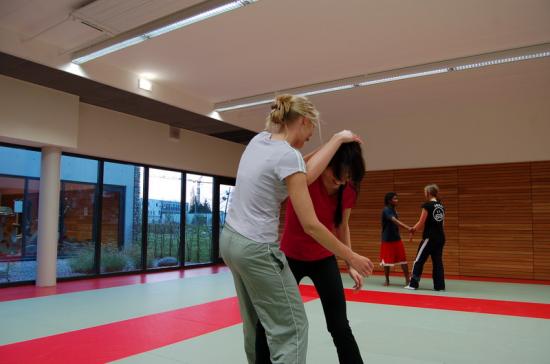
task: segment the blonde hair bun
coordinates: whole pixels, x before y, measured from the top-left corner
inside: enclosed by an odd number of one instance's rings
[[[306,117],[309,119],[316,125],[319,117],[319,113],[311,101],[305,97],[288,94],[283,94],[276,97],[271,106],[271,110],[266,119],[266,129],[269,130],[275,126],[279,129],[285,125],[293,122],[300,117]]]

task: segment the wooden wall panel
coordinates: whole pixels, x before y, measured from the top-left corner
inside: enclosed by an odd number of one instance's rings
[[[532,219],[532,211],[530,173],[530,163],[490,165],[458,167],[459,190],[460,274],[470,276],[483,276],[523,278],[533,278]]]
[[[531,164],[532,196],[533,230],[534,276],[535,279],[550,279],[550,162],[536,162]]]
[[[395,191],[399,197],[398,212],[402,221],[410,225],[414,224],[420,216],[424,185],[432,183],[439,184],[442,201],[446,207],[445,229],[447,241],[444,251],[445,274],[450,275],[536,279],[550,279],[550,161],[455,167],[414,169],[387,171],[368,171],[362,185],[357,205],[353,210],[350,223],[353,248],[357,252],[370,258],[378,271],[382,270],[379,264],[380,236],[380,216],[383,205],[383,198],[386,192]],[[411,270],[422,232],[417,233],[412,244],[408,243],[408,232],[401,231]],[[431,273],[431,261],[425,265],[424,273]],[[395,267],[394,271],[401,273],[400,267]]]

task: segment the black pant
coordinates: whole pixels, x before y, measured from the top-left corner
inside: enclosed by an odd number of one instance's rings
[[[418,288],[425,262],[426,262],[429,256],[431,256],[433,268],[432,274],[433,278],[434,290],[444,290],[445,286],[443,262],[442,257],[445,240],[429,238],[428,239],[424,239],[420,242],[416,258],[414,262],[412,276],[410,282],[410,287]]]
[[[320,297],[327,325],[327,329],[331,333],[338,355],[340,364],[363,364],[360,352],[348,322],[346,310],[346,305],[342,281],[336,258],[332,255],[331,257],[316,261],[305,261],[295,260],[287,257],[289,266],[295,277],[298,284],[304,276],[308,276],[313,282]],[[258,321],[256,339],[256,364],[271,363],[267,341],[265,332],[260,322]]]

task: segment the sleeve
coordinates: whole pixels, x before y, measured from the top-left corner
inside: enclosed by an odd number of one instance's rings
[[[355,205],[357,197],[357,193],[355,189],[349,184],[347,184],[344,190],[343,195],[343,202],[342,206],[343,210],[353,208]]]
[[[383,210],[383,215],[384,219],[392,221],[392,217],[395,217],[395,215],[392,209],[385,207]]]
[[[306,173],[306,166],[302,156],[297,150],[292,148],[285,152],[275,167],[275,173],[279,180],[283,180],[287,177],[297,172]]]
[[[428,202],[426,202],[422,204],[421,207],[421,208],[425,209],[429,211],[430,205],[430,203]]]

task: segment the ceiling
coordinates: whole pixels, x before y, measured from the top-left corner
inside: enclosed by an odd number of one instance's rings
[[[172,32],[83,64],[82,69],[94,69],[96,80],[102,83],[101,72],[106,75],[119,70],[135,75],[150,73],[155,83],[169,90],[192,96],[208,105],[231,100],[344,78],[375,73],[550,42],[550,0],[464,0],[460,1],[414,0],[261,0],[251,5]],[[5,0],[0,3],[0,31],[18,35],[21,43],[16,46],[0,45],[0,51],[12,54],[25,47],[26,57],[33,54],[35,43],[57,50],[58,58],[69,57],[71,52],[196,4],[197,0],[99,0],[95,2],[78,0]],[[431,76],[423,80],[397,81],[394,97],[406,99],[411,83],[432,89],[433,95],[459,81],[466,88],[477,88],[485,80],[475,76],[484,71],[468,71],[458,75]],[[367,90],[351,90],[312,97],[324,115],[339,115],[344,104],[348,110],[361,110]],[[109,2],[109,16],[109,34],[89,27],[72,17],[87,5],[89,9]],[[262,130],[265,107],[222,113],[224,121],[253,130]],[[549,61],[523,61],[521,65],[495,66],[490,72],[498,77],[525,72],[536,62],[541,78],[550,79]],[[339,128],[349,128],[361,132],[360,115],[336,121]],[[55,66],[55,62],[50,59],[43,61]]]
[[[111,54],[99,60],[117,67],[144,70],[158,66],[159,79],[206,99],[217,102],[348,77],[541,43],[550,41],[550,1],[536,1],[466,0],[462,1],[346,0],[262,0],[253,5],[165,35],[157,40],[142,43],[121,52]]]

